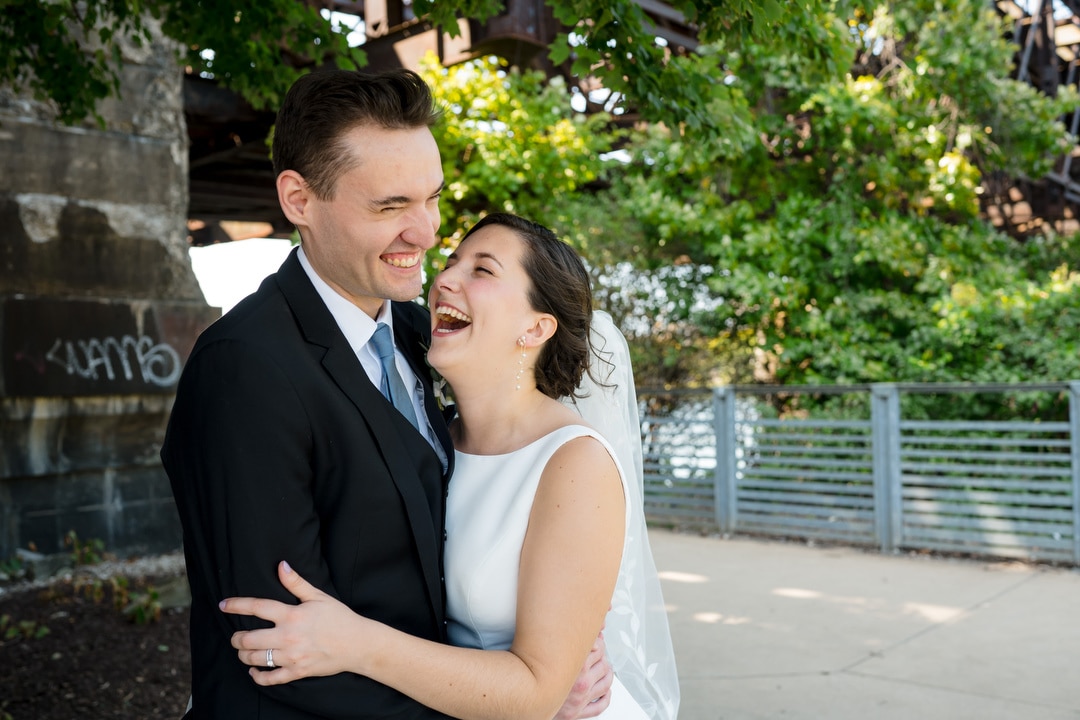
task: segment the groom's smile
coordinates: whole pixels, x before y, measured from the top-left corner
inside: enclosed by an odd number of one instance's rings
[[[381,259],[389,265],[399,268],[409,269],[417,266],[423,253],[417,252],[412,253],[387,253],[382,255]]]

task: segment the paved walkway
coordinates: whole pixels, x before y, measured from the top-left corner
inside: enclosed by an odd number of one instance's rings
[[[856,549],[737,539],[708,538],[651,530],[650,537],[669,610],[682,687],[681,720],[750,720],[760,718],[850,720],[1077,720],[1080,716],[1080,575],[1078,571],[1004,562],[955,560],[935,557],[883,555]]]

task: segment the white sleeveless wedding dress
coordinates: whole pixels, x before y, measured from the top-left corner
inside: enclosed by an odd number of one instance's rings
[[[447,537],[444,552],[449,640],[452,645],[483,649],[509,649],[515,632],[517,588],[520,555],[534,498],[543,469],[554,452],[568,441],[585,435],[599,439],[616,458],[610,445],[594,431],[584,426],[573,425],[561,428],[523,448],[509,454],[482,456],[457,452],[447,503]],[[600,717],[610,720],[649,720],[647,716],[616,676],[609,707]],[[631,497],[625,475],[620,468],[629,519]]]

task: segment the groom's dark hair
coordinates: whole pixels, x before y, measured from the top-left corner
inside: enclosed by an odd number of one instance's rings
[[[528,299],[533,310],[553,315],[557,322],[556,333],[542,347],[534,369],[536,387],[548,397],[559,398],[574,395],[589,365],[592,300],[590,279],[581,259],[573,248],[542,225],[509,213],[491,213],[470,228],[465,238],[487,225],[501,225],[514,231],[527,245],[521,264],[530,280]]]
[[[409,129],[434,126],[443,115],[436,105],[430,87],[414,71],[399,69],[375,74],[331,69],[314,71],[299,78],[290,88],[278,113],[273,133],[272,159],[275,175],[290,169],[302,175],[314,195],[321,200],[332,200],[338,178],[362,160],[349,151],[342,138],[355,128],[371,125],[385,129]]]

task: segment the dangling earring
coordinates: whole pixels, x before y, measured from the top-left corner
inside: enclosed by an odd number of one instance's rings
[[[526,357],[526,340],[525,336],[521,336],[518,340],[517,344],[521,347],[522,351],[518,364],[519,365],[517,373],[515,377],[516,390],[520,390],[520,382],[524,367],[524,361]]]

